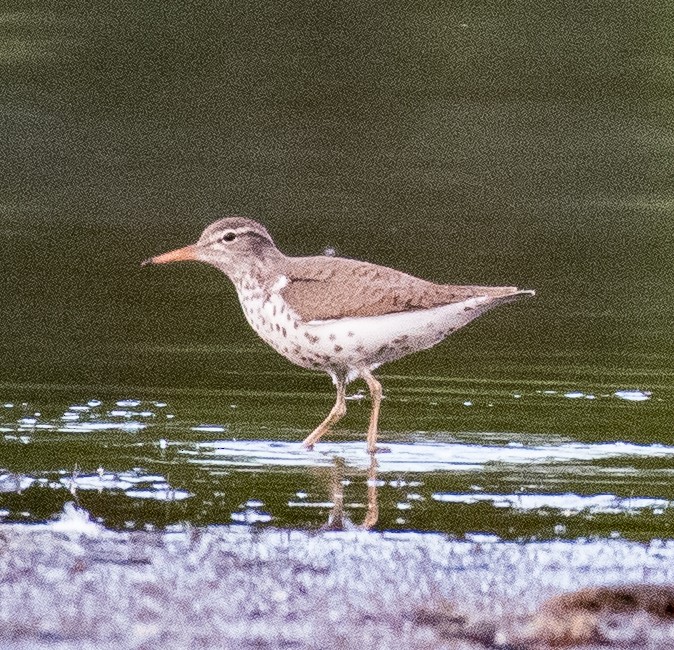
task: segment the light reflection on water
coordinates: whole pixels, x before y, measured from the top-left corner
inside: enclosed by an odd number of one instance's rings
[[[487,464],[514,465],[550,464],[618,458],[674,458],[674,447],[657,444],[641,445],[620,442],[591,444],[571,443],[525,446],[521,443],[509,443],[496,446],[462,443],[435,443],[415,442],[410,444],[395,443],[387,445],[387,452],[377,455],[380,471],[404,474],[447,471],[469,472],[483,470]],[[324,442],[316,451],[307,452],[300,444],[271,441],[232,441],[199,442],[194,449],[185,449],[178,452],[190,457],[190,462],[213,467],[223,466],[256,467],[274,466],[287,467],[330,466],[335,457],[342,458],[352,467],[364,467],[369,457],[362,443],[355,442],[339,443]]]
[[[366,453],[363,433],[340,430],[309,452],[300,447],[304,432],[244,419],[256,403],[247,404],[244,396],[230,396],[223,401],[228,417],[219,421],[211,407],[189,408],[190,399],[178,405],[166,399],[115,398],[61,401],[45,404],[8,400],[0,410],[4,469],[0,473],[0,515],[4,520],[29,521],[53,519],[72,498],[91,512],[93,519],[117,528],[168,526],[179,523],[343,529],[353,528],[434,531],[463,535],[482,532],[508,538],[563,537],[616,534],[634,537],[669,535],[674,523],[670,507],[673,502],[674,445],[624,440],[582,440],[582,436],[488,431],[463,432],[434,430],[381,433],[388,451],[373,458]],[[577,409],[642,410],[645,415],[668,406],[669,396],[635,389],[572,390],[530,387],[508,393],[508,399],[518,404],[536,404],[545,399]],[[478,404],[467,410],[488,412],[487,403],[499,401],[502,390],[478,398],[453,387],[451,400]],[[386,405],[390,412],[409,409],[412,400],[428,401],[428,395],[416,397],[414,390],[391,392]],[[595,400],[579,399],[574,393],[596,396]]]

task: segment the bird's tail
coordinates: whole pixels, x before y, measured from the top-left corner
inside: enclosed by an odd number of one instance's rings
[[[495,306],[505,304],[516,301],[523,297],[533,297],[537,293],[533,290],[525,289],[520,289],[516,287],[488,287],[486,294],[490,298],[489,303],[491,306]]]

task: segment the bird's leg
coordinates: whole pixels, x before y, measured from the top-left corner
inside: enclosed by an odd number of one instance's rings
[[[378,429],[378,422],[382,392],[382,387],[380,383],[372,374],[369,369],[364,369],[361,373],[361,375],[368,385],[370,391],[372,402],[370,421],[367,436],[367,447],[368,453],[375,453],[377,449],[376,445]]]
[[[375,454],[370,454],[370,464],[368,472],[367,489],[368,501],[367,512],[361,527],[367,530],[371,529],[377,522],[379,513],[377,495],[377,469],[378,465]]]
[[[345,389],[345,381],[337,379],[336,383],[337,391],[337,397],[336,402],[326,419],[301,443],[308,449],[312,449],[314,444],[338,421],[346,414]]]

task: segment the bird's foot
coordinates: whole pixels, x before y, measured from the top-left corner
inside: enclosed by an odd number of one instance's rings
[[[375,448],[369,448],[368,446],[368,453],[372,454],[379,453],[391,453],[391,450],[392,451],[390,447],[378,446],[373,447]]]

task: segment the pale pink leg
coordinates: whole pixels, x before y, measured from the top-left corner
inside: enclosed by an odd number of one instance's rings
[[[376,445],[378,430],[378,423],[381,399],[382,397],[382,387],[380,383],[372,374],[368,369],[361,371],[361,375],[368,385],[372,400],[372,406],[369,426],[367,436],[367,449],[369,453],[374,453],[377,449]]]
[[[362,528],[369,530],[377,523],[379,513],[377,495],[377,463],[375,454],[370,454],[370,464],[368,472],[367,491],[368,498],[367,513],[362,524]]]
[[[346,414],[345,391],[345,383],[342,381],[337,381],[337,399],[335,404],[327,417],[301,444],[308,449],[312,449],[314,444],[337,422]]]

